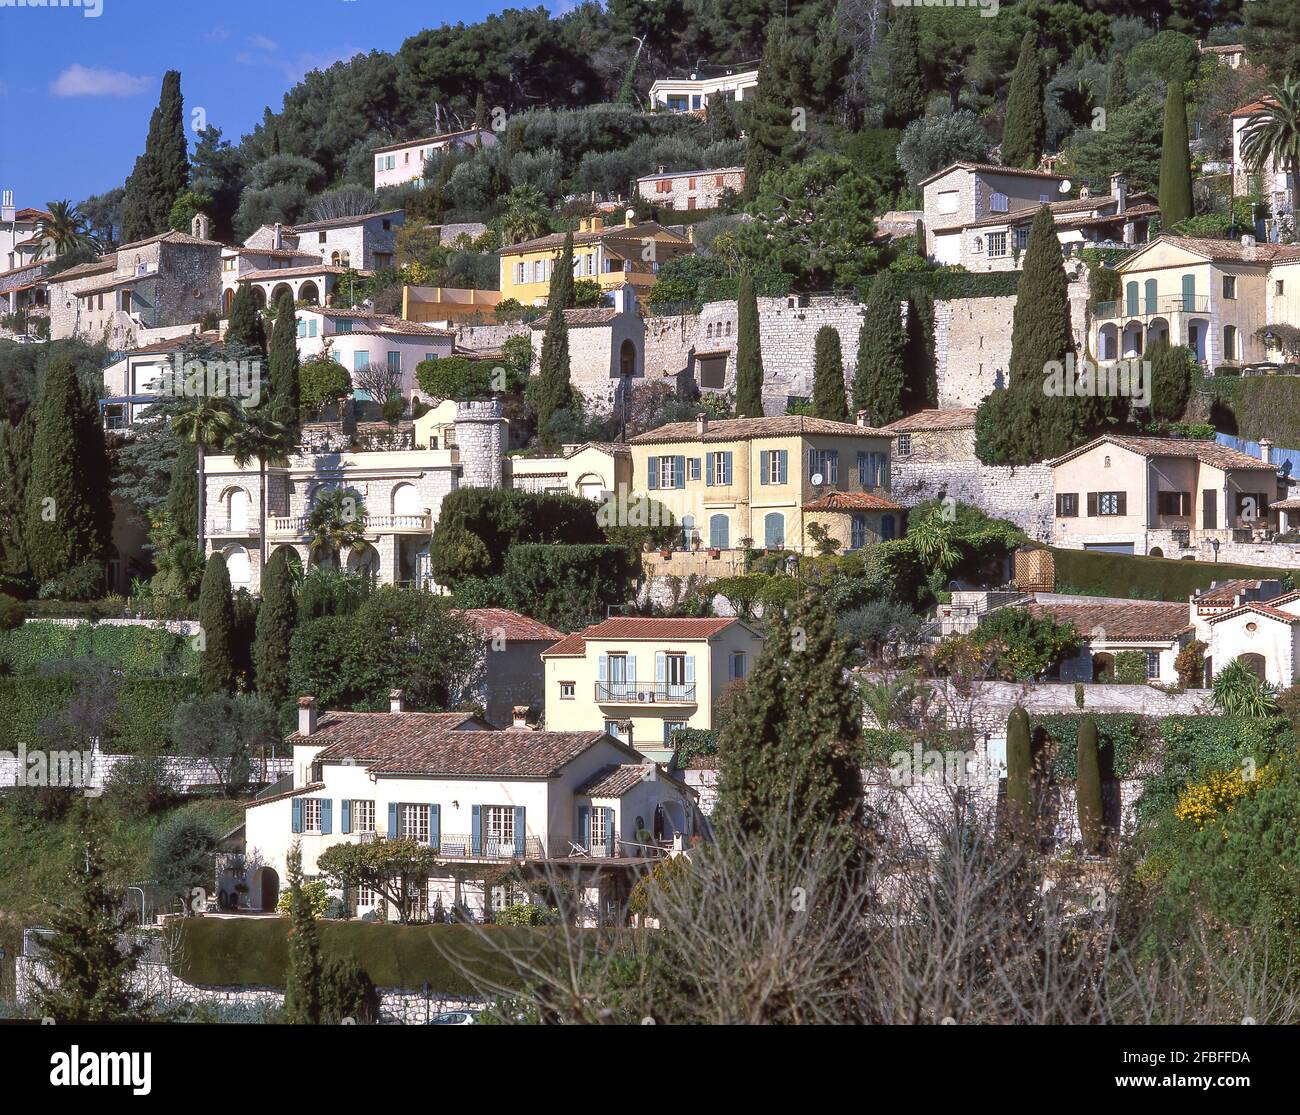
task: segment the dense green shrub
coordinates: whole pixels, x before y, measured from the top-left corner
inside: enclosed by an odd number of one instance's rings
[[[109,663],[129,676],[170,676],[193,673],[197,663],[197,656],[187,636],[154,627],[87,624],[72,625],[50,622],[32,622],[14,630],[0,631],[0,661],[14,674],[34,673],[47,663],[70,660],[93,659]]]
[[[686,728],[674,730],[670,736],[670,744],[676,749],[675,762],[679,768],[687,767],[694,758],[716,756],[718,745],[718,732],[714,729],[703,729]]]
[[[609,544],[571,545],[530,543],[513,545],[506,556],[504,579],[510,607],[565,631],[573,631],[604,618],[607,605],[624,603],[632,592],[636,573],[633,560],[626,547]]]
[[[1055,777],[1064,781],[1074,781],[1077,777],[1077,753],[1079,725],[1089,715],[1096,725],[1102,778],[1125,778],[1134,775],[1143,757],[1150,753],[1154,732],[1149,722],[1134,714],[1060,714],[1040,715],[1030,713],[1031,731],[1043,727],[1057,744],[1053,772]]]
[[[0,594],[0,632],[7,632],[19,627],[24,623],[24,610],[21,603],[11,596]],[[0,658],[4,653],[0,651]]]
[[[1240,578],[1285,579],[1289,576],[1285,570],[1236,564],[1177,560],[1069,549],[1052,549],[1057,585],[1069,585],[1073,591],[1096,595],[1185,602],[1194,591],[1210,587],[1213,582]]]

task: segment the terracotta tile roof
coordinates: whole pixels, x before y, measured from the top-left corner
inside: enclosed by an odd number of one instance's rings
[[[1274,606],[1277,602],[1264,603],[1252,601],[1208,619],[1207,623],[1214,624],[1226,619],[1238,617],[1247,613],[1259,614],[1272,619],[1289,624],[1300,622],[1300,615],[1294,614]],[[1294,594],[1288,594],[1288,596],[1277,600],[1293,599]]]
[[[903,511],[902,506],[885,497],[872,493],[832,492],[814,501],[804,504],[802,510],[811,512],[864,511]]]
[[[1152,241],[1148,245],[1164,242],[1214,261],[1268,263],[1300,260],[1300,245],[1284,245],[1265,243],[1257,243],[1248,248],[1238,240],[1180,236],[1165,234]]]
[[[573,241],[575,245],[614,240],[632,240],[638,244],[647,236],[662,231],[686,242],[685,238],[673,233],[665,226],[653,221],[647,221],[631,226],[621,224],[609,225],[599,229],[573,232]],[[545,236],[509,245],[500,249],[499,254],[505,256],[551,248],[560,249],[564,245],[565,233],[553,233]]]
[[[1300,510],[1300,498],[1290,498],[1274,502],[1269,505],[1271,509],[1289,511]]]
[[[116,253],[103,255],[97,260],[74,266],[56,274],[48,276],[48,283],[61,283],[72,279],[86,277],[91,275],[113,270],[116,265]]]
[[[52,214],[46,211],[28,207],[16,211],[14,217],[15,223],[25,223],[29,221],[38,221],[44,219],[52,219]]]
[[[586,449],[590,448],[616,456],[630,456],[630,447],[626,443],[590,441],[564,448],[564,455],[566,459],[571,458]]]
[[[1230,115],[1231,118],[1254,115],[1265,108],[1275,107],[1276,101],[1272,98],[1266,97],[1243,106],[1233,111]]]
[[[408,147],[435,144],[441,141],[447,141],[464,136],[486,131],[487,130],[473,127],[424,138],[398,142],[384,146],[371,149],[374,154],[404,149]]]
[[[973,408],[931,409],[924,410],[897,420],[882,427],[883,431],[893,434],[915,432],[974,429],[977,410]]]
[[[1241,592],[1260,587],[1262,582],[1257,579],[1233,579],[1228,581],[1213,585],[1194,595],[1194,601],[1198,604],[1209,604],[1232,603]]]
[[[1217,468],[1260,471],[1276,473],[1277,465],[1265,463],[1247,454],[1212,441],[1185,439],[1115,435],[1103,435],[1048,463],[1053,467],[1072,459],[1104,442],[1114,444],[1147,458],[1171,457],[1178,458],[1192,458]]]
[[[393,743],[368,768],[371,774],[400,774],[447,777],[549,778],[600,741],[610,738],[602,731],[554,732],[509,729],[501,731],[447,732],[412,743]]]
[[[744,174],[744,167],[734,166],[733,167],[715,168],[698,170],[692,169],[677,171],[671,171],[659,174],[652,174],[639,177],[637,182],[647,182],[665,179],[671,179],[679,177],[704,177],[723,174]]]
[[[245,808],[251,808],[309,793],[315,792],[324,789],[324,782],[313,782],[303,786],[294,788],[275,794],[257,798],[247,802]]]
[[[917,184],[923,187],[929,182],[937,179],[958,168],[979,172],[988,172],[1014,176],[1042,179],[1062,180],[1067,176],[1052,172],[1029,170],[992,164],[984,164],[965,161],[957,161],[925,178]]]
[[[471,714],[463,713],[379,712],[367,713],[326,711],[319,715],[316,731],[307,737],[296,731],[286,738],[286,743],[324,745],[317,758],[338,761],[347,758],[366,760],[378,758],[387,749],[399,743],[417,743],[426,738],[432,738],[450,731],[489,731],[487,724]]]
[[[676,442],[722,442],[781,436],[827,436],[884,438],[890,436],[884,430],[831,420],[795,415],[758,418],[743,418],[710,420],[703,435],[697,434],[697,424],[693,421],[670,423],[630,438],[630,444],[652,444]]]
[[[565,324],[571,328],[589,327],[609,324],[619,316],[619,311],[611,307],[588,307],[584,308],[565,309],[564,314]],[[546,329],[551,314],[547,313],[531,322],[531,329],[535,331]]]
[[[363,223],[378,218],[390,218],[397,215],[404,215],[404,210],[394,209],[361,215],[342,217],[293,225],[282,230],[290,233],[296,234],[306,231],[314,231],[336,227],[344,227]]]
[[[217,241],[206,240],[175,230],[170,231],[127,244],[120,245],[116,251],[120,252],[156,243],[165,243],[185,246],[226,247]]]
[[[485,638],[493,638],[498,630],[504,632],[506,640],[523,641],[545,641],[551,643],[564,638],[564,633],[536,620],[509,609],[497,608],[474,608],[455,611],[461,616]]]
[[[349,269],[335,266],[327,265],[323,263],[317,264],[283,268],[262,269],[249,272],[239,276],[239,281],[266,281],[278,278],[287,278],[300,277],[321,274],[332,274],[339,275],[347,273]],[[357,275],[364,275],[368,272],[358,271]]]
[[[173,352],[181,350],[189,343],[217,344],[220,339],[218,332],[212,331],[187,334],[154,342],[124,352],[124,357],[130,357]]]
[[[584,655],[586,640],[690,640],[709,639],[737,621],[733,618],[668,618],[646,617],[611,617],[598,624],[589,626],[581,631],[567,636],[558,643],[542,652],[542,657],[580,656]]]
[[[227,247],[224,253],[241,256],[265,256],[275,258],[319,258],[316,254],[309,251],[296,249],[253,248],[245,247]]]
[[[1107,641],[1171,641],[1190,628],[1189,607],[1186,603],[1134,601],[1126,603],[1071,604],[1039,603],[1029,605],[1029,611],[1036,615],[1050,615],[1059,622],[1072,624],[1083,637],[1088,638],[1093,631],[1103,630]]]
[[[574,793],[595,798],[619,798],[628,792],[642,781],[647,768],[640,764],[612,764],[601,768],[589,779],[575,788]]]

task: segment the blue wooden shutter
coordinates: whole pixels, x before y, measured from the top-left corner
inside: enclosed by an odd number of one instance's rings
[[[332,799],[321,799],[320,804],[320,833],[329,835],[332,831]]]
[[[472,821],[471,842],[472,854],[476,855],[482,855],[481,816],[481,805],[472,805]]]
[[[867,455],[865,451],[857,451],[857,462],[858,482],[861,487],[867,487]]]
[[[705,480],[706,486],[713,486],[715,482],[714,473],[714,455],[711,453],[705,455],[705,469],[706,467]]]
[[[344,798],[341,802],[341,825],[340,832],[348,835],[351,831],[351,799]]]
[[[788,451],[783,449],[779,451],[779,482],[784,485],[788,482]]]
[[[526,813],[525,807],[517,805],[514,809],[514,850],[516,857],[522,858],[525,854],[526,844],[525,839],[526,827],[525,829]]]
[[[610,856],[614,855],[616,844],[616,839],[614,827],[614,808],[604,807],[605,821],[606,855]]]
[[[299,797],[292,800],[292,808],[291,831],[294,833],[302,833],[302,801]]]
[[[590,845],[590,807],[579,805],[577,812],[578,816],[577,825],[576,841],[582,848],[589,849]]]
[[[390,801],[388,811],[388,834],[390,839],[395,839],[399,836],[398,827],[398,804]]]
[[[828,483],[838,483],[838,450],[830,450],[827,455],[828,471],[828,475],[827,479]]]
[[[1195,310],[1195,274],[1182,275],[1182,284],[1183,308],[1184,312],[1191,312]]]
[[[434,851],[438,851],[440,847],[440,804],[430,803],[429,808],[429,844]]]
[[[724,476],[723,485],[732,485],[732,461],[733,455],[732,451],[725,451],[723,455]]]
[[[759,457],[760,471],[760,486],[767,485],[769,481],[769,451],[760,451]]]
[[[647,485],[648,489],[653,490],[658,489],[658,458],[654,456],[648,457],[648,466]]]
[[[685,455],[680,455],[675,458],[673,485],[676,488],[685,488]]]

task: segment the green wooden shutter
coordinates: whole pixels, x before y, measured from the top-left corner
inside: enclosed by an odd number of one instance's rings
[[[605,821],[606,855],[613,856],[615,852],[616,842],[616,836],[614,826],[614,809],[609,807],[604,807]]]
[[[783,449],[779,451],[779,482],[785,485],[788,481],[788,451]]]
[[[733,457],[732,451],[725,451],[723,455],[724,475],[723,485],[731,485],[733,481],[733,473],[732,469]]]
[[[436,803],[429,803],[429,845],[435,852],[440,850],[440,805]]]
[[[685,455],[680,455],[675,458],[673,485],[676,488],[685,488]]]
[[[590,849],[590,807],[580,805],[578,809],[577,830],[575,843],[585,849]]]
[[[710,453],[705,455],[705,480],[706,486],[713,486],[715,482],[714,475],[714,455]]]

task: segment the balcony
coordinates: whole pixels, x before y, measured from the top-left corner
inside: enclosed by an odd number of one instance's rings
[[[364,533],[368,536],[383,534],[404,534],[417,535],[430,533],[432,529],[432,517],[428,514],[399,514],[395,515],[368,515]],[[308,517],[304,515],[294,516],[273,516],[269,518],[268,538],[304,538],[308,533]]]
[[[258,522],[250,520],[243,523],[221,520],[219,521],[206,521],[204,527],[204,535],[208,538],[259,538],[261,533],[261,528]]]
[[[521,847],[512,841],[504,842],[489,836],[474,837],[467,834],[442,834],[437,840],[430,841],[434,852],[440,859],[497,860],[543,859],[542,840],[538,837],[526,836]]]
[[[1126,300],[1117,300],[1097,302],[1094,312],[1095,320],[1130,318],[1146,318],[1181,313],[1208,313],[1208,299],[1207,295],[1168,295],[1157,298],[1153,304],[1144,297],[1131,304]]]
[[[628,705],[650,704],[693,705],[697,704],[695,684],[668,684],[598,681],[595,685],[595,698],[598,703]]]

